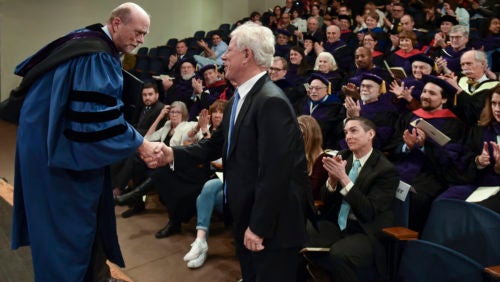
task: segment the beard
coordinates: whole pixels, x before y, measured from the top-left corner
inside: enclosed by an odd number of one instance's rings
[[[194,74],[190,74],[186,75],[181,75],[182,79],[185,80],[190,80],[193,76],[194,78]]]

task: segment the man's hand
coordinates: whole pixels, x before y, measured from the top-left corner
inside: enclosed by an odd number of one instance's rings
[[[392,81],[390,87],[390,91],[399,99],[403,99],[409,102],[411,102],[413,99],[411,93],[414,87],[414,86],[409,87],[411,88],[405,87],[404,82],[400,83],[402,84],[400,86],[396,81]]]
[[[345,99],[344,107],[346,108],[347,117],[349,118],[358,117],[360,116],[360,112],[361,108],[360,109],[360,104],[359,100],[355,100],[349,96],[346,96]]]
[[[349,96],[353,98],[358,100],[360,99],[359,88],[353,83],[347,83],[346,85],[342,86],[342,90],[346,96]]]
[[[399,40],[400,40],[398,35],[390,34],[390,39],[392,43],[392,45],[394,48],[398,48],[399,46]]]
[[[203,81],[201,79],[193,77],[192,80],[192,86],[194,93],[198,95],[202,93],[203,91]]]
[[[324,49],[322,41],[321,43],[315,42],[314,45],[314,50],[317,55],[318,55],[322,52],[324,52]]]
[[[138,152],[140,156],[146,163],[150,168],[156,168],[158,165],[158,161],[159,159],[164,157],[160,147],[163,143],[151,142],[145,139],[144,138],[143,144],[138,148]]]
[[[162,78],[162,84],[165,91],[169,90],[173,85],[173,80],[169,77],[164,77],[166,78]]]
[[[262,251],[265,248],[262,243],[263,243],[263,238],[260,237],[251,231],[249,227],[245,230],[244,239],[244,244],[247,249],[254,252]]]
[[[411,131],[407,130],[404,131],[403,135],[403,139],[409,150],[410,149],[411,150],[417,146],[420,148],[424,146],[426,138],[425,134],[421,129],[417,128],[413,128]]]
[[[342,159],[343,158],[339,155],[338,155],[334,157],[323,157],[322,162],[323,162],[323,166],[328,173],[330,178],[334,179],[338,179],[339,180],[342,187],[344,187],[351,181],[349,177],[346,172],[345,168],[347,164],[347,161]]]

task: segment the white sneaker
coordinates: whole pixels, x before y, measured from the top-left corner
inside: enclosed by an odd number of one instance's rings
[[[204,253],[206,257],[206,254],[208,250],[208,246],[206,240],[205,240],[198,238],[191,244],[191,250],[184,256],[183,260],[185,261],[189,261],[193,260],[197,258],[202,254]],[[203,264],[203,263],[204,262],[200,263]],[[205,260],[204,258],[203,261]]]
[[[190,268],[197,268],[201,267],[204,263],[206,259],[207,255],[207,251],[203,252],[196,258],[192,260],[191,260],[187,263],[187,267]]]

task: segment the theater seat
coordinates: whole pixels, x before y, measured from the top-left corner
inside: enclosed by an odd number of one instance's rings
[[[405,282],[439,281],[468,282],[479,282],[483,281],[483,269],[482,265],[468,257],[458,252],[435,243],[423,240],[413,240],[407,242],[405,248],[401,261],[396,281]]]
[[[447,255],[452,255],[456,253],[466,257],[481,266],[481,269],[490,275],[495,275],[495,269],[499,269],[493,267],[488,270],[484,270],[488,267],[500,265],[500,215],[493,211],[479,205],[459,200],[443,199],[434,202],[419,241],[433,243],[428,245],[436,244],[453,252],[447,252]],[[407,241],[403,252],[399,266],[398,276],[405,271],[407,261],[413,259],[424,261],[428,259],[424,254],[415,258],[416,253],[414,250],[408,251],[406,246],[410,246],[417,244],[412,241]],[[428,271],[425,265],[416,264],[412,266],[417,270],[403,275],[408,279],[412,276],[421,277],[419,273]],[[440,260],[434,261],[434,267],[439,267]],[[443,262],[442,269],[449,267],[446,262]],[[425,248],[422,244],[420,248]],[[419,281],[417,280],[407,280],[409,281]]]

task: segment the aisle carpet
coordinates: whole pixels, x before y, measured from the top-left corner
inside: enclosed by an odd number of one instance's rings
[[[0,281],[5,282],[27,282],[34,281],[34,276],[31,255],[29,247],[24,247],[14,251],[10,249],[11,229],[12,215],[13,189],[11,185],[0,178],[0,262],[9,262],[7,263],[0,263]],[[131,278],[127,277],[119,268],[119,267],[109,262],[108,263],[113,277],[125,281],[133,282]]]

